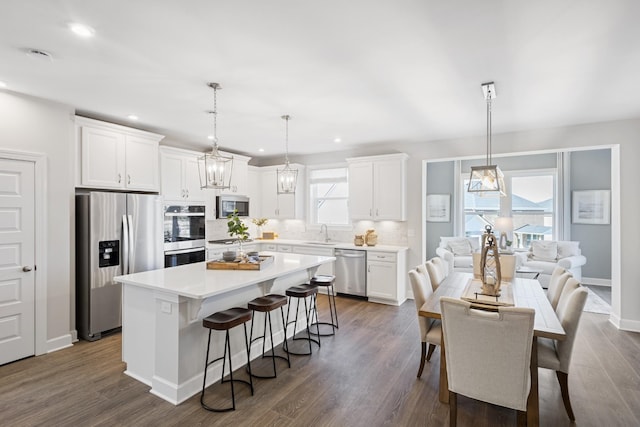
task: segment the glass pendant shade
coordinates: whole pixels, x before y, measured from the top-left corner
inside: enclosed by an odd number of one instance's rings
[[[277,194],[288,194],[295,193],[296,186],[297,182],[297,177],[298,171],[291,168],[288,162],[287,162],[282,170],[278,169],[277,172]]]
[[[484,166],[473,166],[471,169],[471,173],[469,181],[468,192],[478,193],[479,196],[490,197],[488,196],[502,197],[506,196],[504,179],[504,175],[497,165],[486,165]]]
[[[220,154],[216,146],[210,153],[206,153],[202,156],[198,158],[198,164],[201,188],[204,189],[226,189],[230,188],[231,175],[233,164],[233,157]]]
[[[217,134],[217,90],[222,88],[218,83],[209,83],[206,85],[214,90],[214,109],[208,112],[213,116],[213,135],[209,137],[213,142],[212,150],[198,158],[198,169],[201,189],[230,189],[233,161],[233,157],[228,155],[224,155],[219,152]]]
[[[283,169],[277,169],[277,194],[294,194],[296,189],[298,170],[291,168],[289,163],[288,154],[288,122],[292,117],[288,115],[284,115],[280,117],[286,122],[285,154],[285,164]]]

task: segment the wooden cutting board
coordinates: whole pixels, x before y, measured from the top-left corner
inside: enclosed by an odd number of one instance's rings
[[[245,262],[238,259],[232,261],[216,260],[207,262],[206,265],[207,269],[222,270],[262,270],[273,262],[274,257],[269,255],[259,255],[260,261],[256,263]]]

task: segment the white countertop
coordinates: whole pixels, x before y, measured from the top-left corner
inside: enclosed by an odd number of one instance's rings
[[[255,244],[265,244],[288,245],[302,246],[320,248],[328,248],[360,250],[371,251],[396,252],[400,252],[408,250],[408,247],[391,245],[359,246],[354,245],[353,243],[336,242],[330,241],[328,245],[323,242],[316,242],[300,240],[286,239],[281,239],[276,239],[264,240],[258,239],[242,244],[245,246]],[[207,243],[207,248],[212,249],[237,249],[238,244],[224,245],[226,244],[215,244]]]
[[[261,254],[271,255],[275,257],[273,262],[262,270],[207,270],[205,262],[191,264],[115,277],[114,280],[125,284],[158,290],[185,297],[197,299],[202,299],[221,294],[237,289],[275,279],[285,275],[305,270],[326,263],[334,261],[334,257],[315,256],[285,253],[261,252]]]

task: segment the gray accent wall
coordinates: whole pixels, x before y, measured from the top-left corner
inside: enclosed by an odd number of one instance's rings
[[[425,228],[427,239],[427,260],[436,256],[436,249],[440,240],[440,236],[454,236],[454,224],[453,220],[454,216],[454,187],[455,183],[454,176],[455,170],[454,161],[446,161],[442,162],[427,163],[427,181],[426,185],[427,191],[427,195],[432,194],[450,194],[450,222],[426,222]]]
[[[611,224],[602,225],[598,224],[576,224],[572,222],[570,230],[571,240],[580,242],[581,253],[587,258],[587,262],[582,269],[583,277],[588,278],[611,279]],[[606,149],[577,151],[570,153],[570,187],[572,192],[571,201],[573,200],[573,191],[590,190],[611,190],[611,149]]]

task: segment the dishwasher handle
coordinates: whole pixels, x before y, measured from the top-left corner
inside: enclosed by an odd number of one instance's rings
[[[351,253],[339,251],[335,251],[334,255],[337,257],[348,258],[364,258],[366,254],[362,251],[364,253]]]

